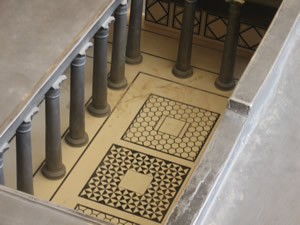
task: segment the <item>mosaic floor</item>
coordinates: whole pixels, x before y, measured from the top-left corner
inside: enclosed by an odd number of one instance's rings
[[[192,64],[194,68],[194,75],[186,79],[176,78],[171,72],[177,52],[178,39],[158,34],[151,30],[144,29],[142,33],[142,46],[143,62],[139,65],[126,65],[126,76],[129,85],[125,90],[108,90],[108,101],[113,112],[106,118],[95,118],[86,112],[86,130],[90,140],[87,146],[76,148],[70,147],[62,140],[63,159],[67,172],[66,176],[59,180],[50,181],[43,177],[40,170],[44,156],[44,135],[40,130],[44,130],[44,105],[40,105],[41,112],[35,117],[35,121],[42,121],[33,123],[32,137],[33,151],[34,187],[35,195],[41,198],[52,201],[86,214],[109,221],[118,225],[124,224],[129,225],[150,225],[165,224],[172,209],[181,194],[211,137],[221,119],[231,92],[224,92],[215,88],[214,83],[221,64],[222,52],[205,47],[205,44],[193,46]],[[62,135],[68,129],[69,101],[69,79],[62,84],[61,95],[61,118]],[[88,105],[91,96],[93,51],[89,50],[86,67],[86,83],[85,98]],[[238,57],[235,76],[239,78],[250,58]],[[15,177],[6,175],[8,186],[15,187]],[[15,163],[5,167],[5,173],[14,174]],[[16,158],[12,150],[6,157]],[[111,53],[111,43],[109,49],[109,60]]]
[[[212,94],[180,84],[166,80],[143,73],[139,73],[123,97],[89,146],[72,171],[54,196],[53,201],[67,206],[90,215],[96,215],[105,219],[110,218],[116,220],[125,219],[127,224],[153,224],[164,223],[169,213],[184,187],[219,121],[227,102],[226,98]]]
[[[204,145],[220,114],[212,112],[179,102],[156,95],[150,94],[150,95],[130,126],[126,131],[121,140],[123,140],[140,145],[188,160],[195,161],[202,148]]]

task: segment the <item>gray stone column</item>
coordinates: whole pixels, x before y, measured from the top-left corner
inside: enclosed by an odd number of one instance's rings
[[[184,5],[184,11],[183,16],[181,33],[179,43],[176,65],[174,66],[172,71],[175,76],[181,78],[186,78],[192,75],[193,74],[193,70],[191,64],[192,45],[193,35],[194,25],[195,11],[197,3],[197,0],[185,0]]]
[[[92,100],[88,107],[88,111],[91,115],[99,117],[103,117],[110,113],[110,106],[107,102],[107,41],[109,33],[109,23],[113,21],[115,17],[110,17],[103,25],[94,37],[94,54],[93,75],[93,79]]]
[[[242,0],[228,0],[229,4],[229,10],[227,30],[222,61],[220,73],[219,77],[215,80],[215,85],[218,89],[226,91],[233,89],[235,85],[234,76],[234,69],[236,53],[238,41],[240,25],[240,11],[241,5],[245,2]]]
[[[16,150],[17,160],[16,158],[17,164],[17,189],[24,192],[31,194],[33,194],[33,179],[32,160],[32,156],[31,137],[32,117],[40,110],[36,107],[34,107],[30,114],[26,117],[24,121],[19,127],[16,132]]]
[[[114,15],[115,17],[114,31],[113,40],[112,55],[111,66],[111,70],[109,74],[108,83],[108,87],[114,89],[121,89],[126,87],[127,85],[127,81],[125,77],[125,63],[126,41],[126,31],[127,9],[127,1],[125,0],[120,5],[115,11]]]
[[[3,168],[4,164],[3,159],[4,152],[6,152],[9,148],[9,144],[7,143],[3,145],[0,148],[0,185],[4,185],[5,184],[4,177]]]
[[[60,106],[59,102],[60,90],[60,83],[67,78],[63,74],[53,85],[49,91],[45,95],[46,114],[45,118],[46,122],[46,140],[45,144],[46,154],[46,158],[45,163],[42,169],[42,174],[46,177],[50,179],[58,179],[64,176],[66,172],[65,166],[62,161],[61,139],[60,120]]]
[[[141,36],[142,18],[143,6],[143,1],[141,0],[132,0],[131,2],[130,15],[130,19],[129,23],[128,34],[126,52],[126,63],[131,64],[137,64],[141,63],[143,58],[142,57],[140,50]]]
[[[69,130],[68,134],[67,134],[65,139],[67,144],[74,147],[79,147],[83,146],[88,143],[88,136],[85,130],[85,114],[84,81],[84,69],[86,61],[86,50],[93,45],[89,43],[83,47],[79,54],[77,56],[72,62],[71,67],[71,74],[70,107]]]

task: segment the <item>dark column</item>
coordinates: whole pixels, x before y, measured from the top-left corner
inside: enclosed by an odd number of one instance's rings
[[[113,40],[112,55],[111,66],[111,70],[109,74],[108,85],[109,88],[116,89],[121,89],[126,87],[127,85],[127,81],[125,77],[125,62],[126,40],[126,30],[127,8],[127,1],[123,1],[125,2],[119,6],[116,10],[114,14],[115,18],[114,31]]]
[[[62,161],[61,139],[60,120],[60,106],[59,102],[60,90],[60,83],[67,78],[64,74],[55,82],[51,89],[47,92],[45,96],[46,118],[45,117],[46,123],[46,141],[45,145],[46,153],[46,161],[42,169],[42,174],[46,177],[50,179],[58,179],[64,176],[66,172],[65,166]]]
[[[143,2],[142,0],[131,0],[130,18],[128,32],[127,44],[126,51],[126,62],[130,64],[138,64],[142,62],[142,56],[140,52],[141,32],[142,22]]]
[[[183,16],[181,33],[179,43],[178,53],[177,58],[176,65],[174,66],[172,71],[174,75],[180,78],[186,78],[192,75],[193,71],[191,64],[192,44],[194,25],[195,11],[197,3],[197,0],[185,0],[184,5],[184,12]]]
[[[234,88],[235,84],[233,77],[236,53],[238,40],[240,24],[240,10],[242,3],[241,1],[233,1],[233,0],[229,2],[229,12],[227,30],[224,48],[222,63],[221,65],[220,76],[217,78],[215,83],[216,87],[222,90],[230,90]]]
[[[70,102],[70,110],[69,127],[69,131],[65,139],[66,143],[74,147],[79,147],[83,146],[88,143],[88,136],[85,130],[85,109],[84,86],[84,68],[86,61],[86,51],[92,44],[85,46],[77,56],[72,62],[71,67],[71,79]]]
[[[31,120],[34,114],[38,113],[38,109],[39,108],[35,107],[30,114],[19,127],[16,132],[16,139],[17,171],[17,189],[24,192],[31,194],[33,194],[33,181],[32,160],[31,136],[31,129],[32,125]]]
[[[4,165],[3,160],[3,156],[4,152],[6,152],[9,148],[9,144],[7,143],[5,144],[4,145],[0,147],[0,185],[4,185],[5,184],[4,179],[3,167]]]
[[[91,115],[99,117],[103,117],[110,113],[110,106],[107,102],[107,40],[109,33],[109,28],[108,24],[115,19],[111,16],[107,22],[101,27],[94,37],[94,53],[93,76],[93,80],[92,101],[88,107],[88,111]]]

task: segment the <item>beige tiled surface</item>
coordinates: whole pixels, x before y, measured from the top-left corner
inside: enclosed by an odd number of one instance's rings
[[[54,202],[73,208],[78,204],[84,205],[97,210],[118,216],[125,219],[141,224],[157,224],[157,222],[163,223],[167,216],[168,210],[156,221],[156,215],[152,220],[147,217],[147,212],[144,216],[138,215],[139,212],[132,213],[128,210],[115,207],[107,203],[111,207],[105,206],[105,200],[99,200],[100,203],[95,202],[95,198],[90,197],[91,201],[82,195],[81,191],[107,152],[113,144],[125,147],[146,155],[150,155],[151,157],[172,162],[190,169],[188,175],[180,184],[180,188],[171,199],[167,209],[172,209],[172,207],[188,179],[200,155],[195,162],[189,161],[164,152],[151,149],[145,146],[138,145],[132,142],[125,141],[121,139],[123,135],[151,93],[160,96],[197,107],[219,113],[223,113],[227,103],[227,99],[195,89],[141,73],[140,73],[135,81],[102,128],[85,153],[56,194],[53,199]],[[143,176],[149,176],[149,174],[143,174],[140,172],[136,177],[135,183],[128,183],[134,174],[127,173],[119,175],[121,181],[117,188],[122,189],[127,188],[132,191],[143,192],[149,185],[149,178]],[[97,184],[100,191],[102,183],[107,183],[102,179]],[[121,162],[117,160],[110,165],[119,165]],[[144,168],[150,170],[150,165],[145,164]],[[164,198],[164,196],[158,194],[158,198]],[[137,201],[132,204],[143,204]],[[108,181],[114,184],[119,182]],[[135,170],[130,173],[137,173]],[[114,175],[112,179],[117,179]],[[110,195],[114,195],[111,191]],[[81,197],[78,196],[81,192]]]
[[[120,224],[125,224],[122,218],[134,222],[126,224],[157,224],[157,222],[138,216],[134,216],[127,212],[88,200],[78,196],[81,190],[112,145],[117,144],[141,153],[193,169],[202,154],[197,157],[195,162],[181,158],[169,151],[170,154],[133,142],[125,141],[120,139],[151,93],[169,99],[222,114],[225,109],[230,92],[224,92],[215,88],[214,83],[220,66],[221,52],[198,45],[193,46],[193,57],[194,75],[186,79],[176,78],[171,72],[176,56],[178,40],[143,30],[142,37],[143,62],[139,65],[126,65],[126,77],[129,84],[128,89],[118,90],[108,90],[108,100],[114,112],[108,118],[96,118],[86,113],[86,129],[91,141],[87,146],[79,148],[71,148],[62,139],[63,160],[66,167],[68,176],[57,181],[48,181],[38,170],[34,178],[35,195],[47,200],[52,199],[56,202],[72,208],[76,206],[78,210]],[[37,170],[43,161],[45,156],[44,129],[44,102],[40,106],[40,113],[34,117],[32,133],[33,157],[33,171]],[[67,130],[69,119],[69,79],[62,84],[61,91],[61,130],[62,134]],[[7,186],[15,188],[15,153],[14,140],[12,140],[10,151],[3,156],[6,163],[4,169]],[[87,59],[85,74],[85,98],[87,103],[91,96],[93,55],[91,50]],[[127,178],[121,184],[121,188],[133,189],[142,192],[148,184],[149,179],[143,175],[136,175],[146,182],[136,187],[129,182],[135,172],[133,171],[126,174]],[[171,134],[175,134],[172,130],[181,125],[182,121],[175,124],[173,118],[167,117],[164,124],[159,130]],[[187,181],[193,171],[189,171],[181,186],[160,223],[164,221]],[[237,61],[237,77],[240,75],[249,59],[240,57]],[[109,44],[108,57],[110,62],[111,50],[111,44]],[[111,67],[108,63],[108,72]]]

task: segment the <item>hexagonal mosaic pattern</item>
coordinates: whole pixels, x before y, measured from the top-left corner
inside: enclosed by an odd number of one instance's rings
[[[183,103],[157,95],[151,94],[148,98],[126,131],[121,140],[123,140],[143,146],[191,161],[195,161],[216,123],[220,115],[221,114]]]
[[[112,215],[86,206],[79,204],[77,204],[74,209],[85,214],[93,216],[99,218],[117,225],[139,225],[139,224],[123,219]]]
[[[190,170],[188,167],[181,165],[127,148],[113,144],[109,150],[81,191],[79,195],[81,197],[98,203],[156,222],[162,222],[176,196],[183,184]],[[137,182],[133,177],[136,173],[141,178],[148,181],[147,186],[143,186],[143,181]]]

